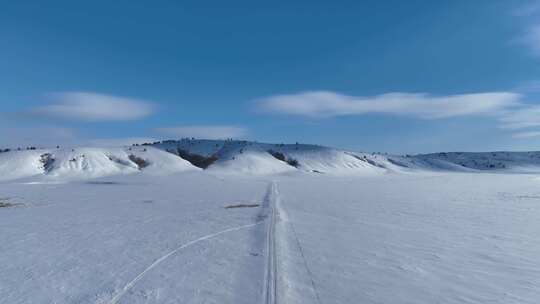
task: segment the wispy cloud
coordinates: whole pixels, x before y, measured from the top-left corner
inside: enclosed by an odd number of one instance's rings
[[[525,32],[518,40],[520,42],[529,47],[535,55],[540,56],[540,22],[539,24],[535,24],[531,25],[527,28]]]
[[[540,106],[535,106],[531,105],[529,106],[525,106],[517,110],[511,111],[507,113],[500,118],[501,123],[502,123],[501,127],[505,129],[520,129],[540,126]]]
[[[424,93],[389,93],[367,97],[346,95],[328,91],[310,91],[295,94],[270,96],[258,100],[258,109],[264,112],[314,117],[330,117],[350,115],[360,115],[374,113],[381,114],[400,115],[426,119],[435,119],[471,115],[491,115],[519,104],[520,94],[509,92],[493,92],[439,96],[435,96]]]
[[[180,126],[159,128],[155,130],[162,134],[178,137],[192,137],[210,139],[240,138],[247,135],[247,129],[240,127],[235,126],[219,125],[213,125],[209,126],[205,125],[198,125],[196,126]]]
[[[532,1],[528,1],[523,5],[516,8],[513,12],[514,16],[523,20],[525,24],[525,27],[523,31],[514,41],[527,47],[532,51],[535,56],[540,56],[540,0],[534,0]]]
[[[540,1],[536,0],[530,0],[528,1],[523,1],[525,4],[518,7],[511,12],[516,16],[523,17],[534,15],[538,13],[540,13]]]
[[[526,95],[540,93],[540,80],[530,80],[532,81],[527,81],[518,86],[514,89],[515,92],[519,92],[521,94]]]
[[[80,143],[83,145],[90,146],[95,147],[93,146],[100,147],[116,147],[129,146],[133,144],[149,143],[157,141],[155,138],[145,137],[128,137],[126,138],[101,138],[91,139],[85,140]]]
[[[531,131],[527,132],[521,132],[515,133],[511,136],[514,138],[523,139],[523,138],[527,138],[540,137],[540,131]]]
[[[532,129],[540,127],[540,105],[534,103],[540,96],[540,81],[535,80],[524,83],[515,89],[523,95],[525,100],[527,100],[531,103],[523,103],[518,107],[504,113],[499,117],[500,127],[503,129],[515,130],[528,129]],[[540,132],[533,131],[530,130],[526,132],[519,132],[512,135],[515,138],[527,138],[536,137]]]
[[[31,146],[48,147],[65,144],[67,142],[74,142],[77,138],[77,133],[75,129],[51,126],[38,126],[20,127],[0,126],[0,148],[7,148],[26,147]]]
[[[34,108],[30,110],[30,114],[41,117],[57,119],[81,121],[91,122],[104,121],[126,121],[133,120],[145,117],[151,114],[154,109],[151,103],[137,99],[87,92],[63,92],[59,93],[50,94],[51,104]]]

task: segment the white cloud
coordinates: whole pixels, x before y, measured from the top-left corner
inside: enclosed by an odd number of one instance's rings
[[[512,137],[517,138],[527,138],[540,137],[540,131],[531,131],[527,132],[522,132],[513,134]]]
[[[153,107],[150,103],[140,100],[129,98],[86,92],[65,92],[51,94],[52,104],[31,109],[30,113],[34,115],[50,118],[58,118],[68,120],[76,120],[89,122],[96,121],[125,121],[138,119],[150,115],[153,111]]]
[[[181,126],[160,128],[156,129],[157,132],[168,135],[178,137],[192,137],[208,139],[240,138],[246,136],[248,132],[246,129],[240,127],[232,126],[218,125],[220,126],[202,126]]]
[[[512,92],[494,92],[454,95],[436,96],[424,93],[390,93],[366,97],[350,96],[328,91],[310,91],[296,94],[284,95],[277,95],[264,98],[258,100],[258,108],[265,112],[288,114],[313,117],[330,117],[350,115],[359,115],[373,113],[410,116],[425,119],[434,119],[470,115],[477,115],[496,114],[501,111],[510,108],[519,104],[520,95]]]

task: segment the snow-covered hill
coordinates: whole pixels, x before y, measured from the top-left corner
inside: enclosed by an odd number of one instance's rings
[[[257,174],[294,172],[295,171],[314,173],[336,174],[340,175],[347,174],[366,174],[383,173],[394,166],[385,158],[380,155],[350,152],[322,146],[301,144],[274,144],[245,141],[224,140],[205,140],[186,139],[178,141],[167,141],[151,144],[153,146],[184,157],[195,156],[203,157],[211,161],[208,169],[231,173],[246,173]]]
[[[54,179],[81,179],[142,172],[149,174],[166,174],[189,170],[206,170],[211,173],[220,174],[247,174],[256,175],[301,173],[308,174],[347,175],[369,175],[393,172],[448,171],[540,172],[540,152],[494,152],[474,153],[460,152],[408,155],[402,156],[348,151],[316,145],[296,144],[275,144],[233,140],[209,140],[183,139],[178,141],[165,141],[118,148],[74,148],[42,149],[4,152],[0,153],[0,181],[32,177]]]
[[[80,148],[58,149],[43,149],[19,151],[13,151],[0,153],[0,181],[32,177],[69,180],[91,178],[140,172],[146,172],[155,174],[177,172],[191,170],[200,170],[185,160],[162,150],[151,147],[128,147],[124,148]]]
[[[442,153],[423,154],[408,156],[387,156],[389,162],[401,167],[419,170],[463,171],[464,172],[473,171],[514,172],[520,173],[533,172],[540,172],[540,152],[440,152]]]
[[[394,155],[348,151],[316,145],[296,144],[273,144],[244,141],[236,141],[183,139],[179,141],[167,141],[151,144],[153,146],[178,155],[187,153],[207,158],[211,161],[207,168],[226,167],[230,171],[256,173],[273,173],[293,171],[298,171],[339,175],[350,174],[375,174],[389,172],[407,172],[423,170],[436,171],[457,171],[461,172],[474,171],[534,172],[540,172],[540,152],[456,152],[409,155]]]

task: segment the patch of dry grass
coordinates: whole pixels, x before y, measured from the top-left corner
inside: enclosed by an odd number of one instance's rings
[[[224,207],[225,209],[242,208],[251,208],[258,207],[261,205],[259,204],[236,204],[234,205],[229,205]]]
[[[4,208],[20,206],[24,204],[21,203],[13,203],[9,202],[7,198],[0,198],[0,208]]]

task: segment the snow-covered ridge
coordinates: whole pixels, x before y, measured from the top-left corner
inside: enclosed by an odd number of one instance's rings
[[[402,156],[388,156],[387,159],[391,162],[399,166],[413,169],[453,171],[471,171],[480,172],[484,171],[497,172],[501,171],[506,172],[526,173],[527,172],[540,172],[540,152],[509,152],[500,151],[496,152],[447,152]]]
[[[0,181],[31,177],[55,179],[82,179],[140,172],[156,173],[154,174],[194,170],[200,170],[183,159],[161,150],[151,147],[126,147],[124,148],[80,148],[58,149],[42,149],[19,151],[12,151],[0,153]]]
[[[385,157],[379,155],[345,151],[337,149],[315,145],[299,144],[276,144],[231,140],[208,140],[185,139],[177,141],[166,141],[150,144],[154,147],[182,156],[186,154],[199,156],[211,159],[212,163],[208,166],[208,170],[229,173],[240,173],[269,174],[295,172],[334,174],[364,174],[383,173],[393,166]]]
[[[217,174],[250,174],[255,175],[300,173],[336,175],[367,175],[392,172],[445,171],[475,171],[540,172],[540,152],[494,152],[472,153],[463,152],[439,153],[402,156],[348,151],[315,145],[297,144],[275,144],[233,140],[209,140],[184,139],[177,141],[172,140],[118,148],[72,148],[40,149],[0,152],[0,181],[33,177],[55,179],[81,179],[123,174],[143,173],[164,174],[189,170],[204,170]]]
[[[540,152],[451,152],[411,155],[394,155],[348,151],[316,145],[296,144],[274,144],[245,141],[225,140],[206,140],[184,139],[177,141],[165,141],[151,144],[153,146],[177,154],[181,151],[201,156],[214,158],[214,162],[208,168],[225,167],[232,171],[269,172],[305,171],[303,172],[334,174],[340,175],[347,174],[368,174],[390,172],[405,172],[425,170],[435,171],[489,171],[522,172],[540,172]],[[254,159],[259,157],[259,161],[249,161]],[[282,164],[277,165],[276,160]]]

